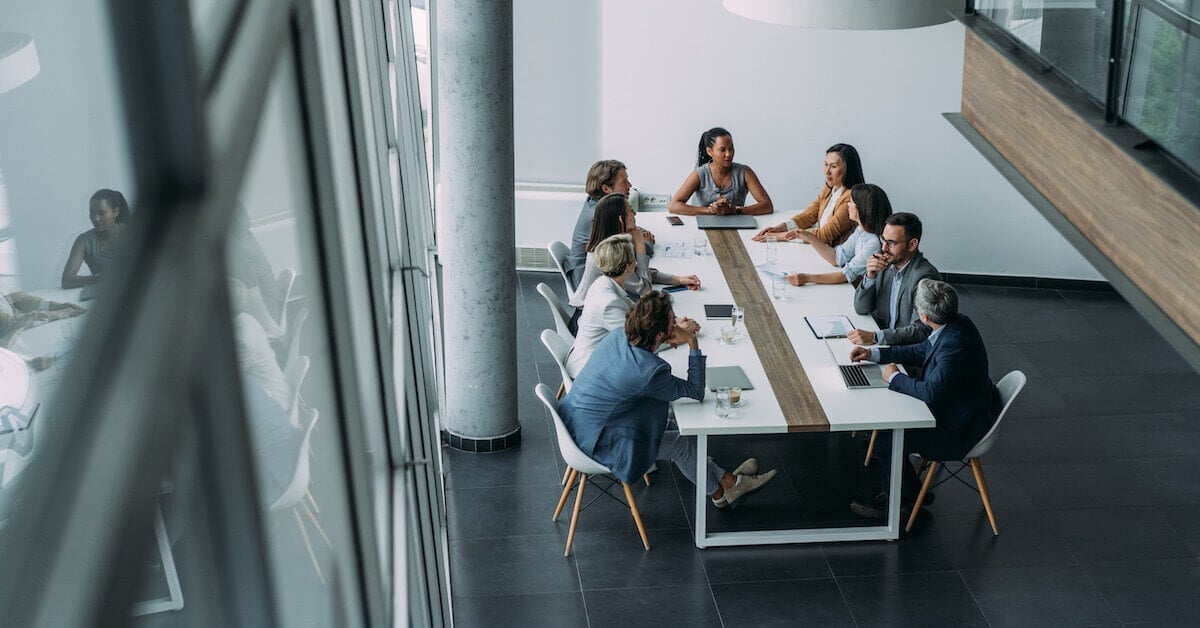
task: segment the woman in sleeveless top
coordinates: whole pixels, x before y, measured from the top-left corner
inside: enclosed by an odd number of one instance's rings
[[[799,237],[800,230],[808,230],[823,243],[833,246],[846,240],[854,229],[856,224],[849,218],[850,189],[864,181],[861,163],[856,149],[848,144],[841,143],[831,146],[826,152],[824,167],[824,185],[814,201],[803,211],[795,215],[787,222],[763,229],[752,239],[763,242],[772,234],[783,240],[791,240]]]
[[[743,214],[759,215],[773,213],[772,201],[752,169],[746,165],[733,162],[734,146],[730,133],[722,128],[716,127],[703,133],[699,141],[697,167],[687,178],[672,198],[669,208],[670,213],[689,215],[720,215]],[[754,197],[756,204],[745,205],[747,193]],[[688,201],[695,194],[699,205],[689,205]]]
[[[62,273],[61,284],[63,289],[77,288],[98,282],[111,260],[116,254],[120,237],[130,213],[128,204],[121,193],[113,190],[101,189],[91,196],[89,207],[89,216],[94,228],[82,234],[75,240]],[[80,275],[81,266],[86,263],[91,275]]]

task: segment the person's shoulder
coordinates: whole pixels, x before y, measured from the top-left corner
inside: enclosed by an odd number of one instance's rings
[[[921,277],[928,277],[941,280],[940,273],[936,267],[922,252],[918,252],[917,265],[917,269]]]

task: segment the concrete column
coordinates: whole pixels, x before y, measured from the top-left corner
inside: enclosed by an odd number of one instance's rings
[[[439,257],[443,266],[443,288],[446,404],[444,410],[445,424],[451,446],[469,451],[496,451],[517,444],[521,433],[517,417],[516,308],[514,166],[512,0],[438,0],[435,4],[437,83]]]

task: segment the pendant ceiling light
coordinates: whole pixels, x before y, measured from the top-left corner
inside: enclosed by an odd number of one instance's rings
[[[21,85],[36,76],[40,69],[37,53],[32,38],[25,34],[10,32],[0,32],[0,94],[4,93]]]
[[[949,12],[964,9],[964,0],[723,0],[724,8],[737,15],[766,23],[818,29],[849,30],[878,30],[915,28],[945,23],[953,19]]]

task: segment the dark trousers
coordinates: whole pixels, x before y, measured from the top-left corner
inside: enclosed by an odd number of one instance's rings
[[[910,430],[906,435],[904,446],[904,459],[901,465],[901,495],[907,499],[915,499],[920,489],[920,481],[914,468],[909,461],[909,455],[920,451],[921,438]],[[886,493],[890,491],[890,482],[892,447],[892,430],[880,431],[876,441],[875,450],[875,456],[881,464],[881,474],[882,492]]]

